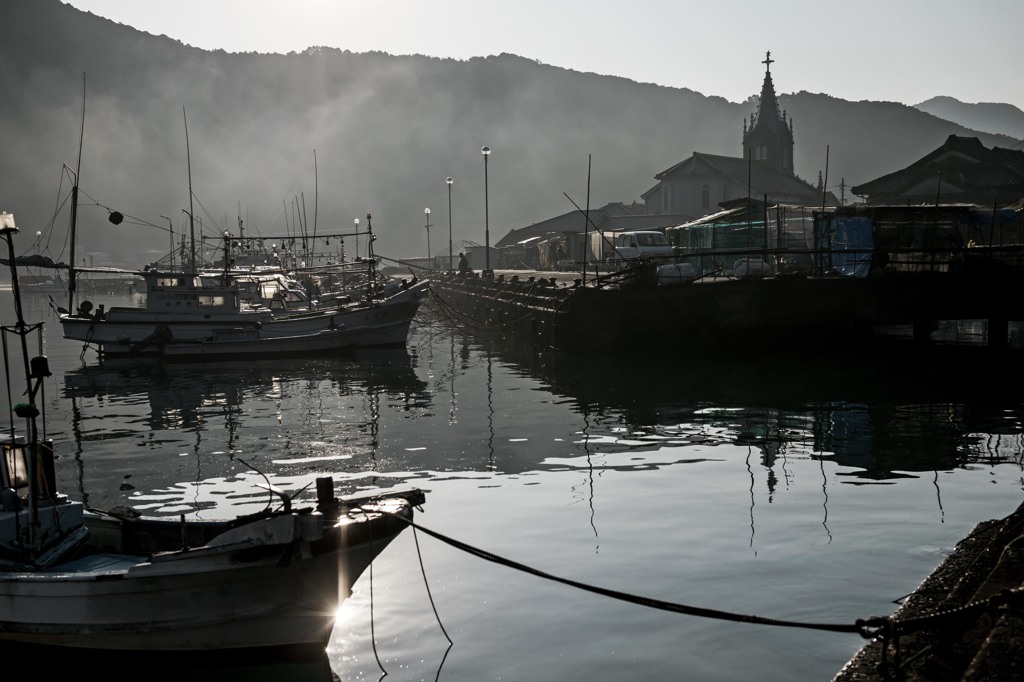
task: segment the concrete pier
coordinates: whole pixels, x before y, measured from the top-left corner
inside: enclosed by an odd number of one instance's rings
[[[1024,509],[1023,505],[1007,518],[979,524],[955,549],[892,616],[894,625],[888,637],[883,632],[863,648],[834,678],[834,682],[869,682],[889,680],[942,682],[950,681],[977,682],[1024,680]]]

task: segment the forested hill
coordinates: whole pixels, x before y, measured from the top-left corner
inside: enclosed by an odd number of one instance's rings
[[[962,102],[949,96],[938,96],[915,105],[917,109],[936,116],[974,129],[991,133],[1008,135],[1018,139],[1024,139],[1024,111],[1012,104],[985,102],[973,104]]]
[[[311,48],[300,54],[236,54],[192,48],[168,37],[146,34],[52,0],[5,0],[0,9],[6,38],[0,44],[0,83],[3,87],[0,210],[12,211],[24,231],[44,230],[69,183],[61,165],[77,168],[84,96],[84,134],[81,138],[82,238],[84,251],[129,267],[151,260],[168,248],[168,232],[136,225],[136,218],[181,232],[188,201],[190,169],[197,217],[207,235],[234,229],[240,213],[250,234],[283,234],[303,212],[308,230],[321,233],[351,229],[353,219],[372,213],[380,252],[397,257],[425,253],[424,207],[432,207],[432,223],[447,235],[448,175],[456,179],[451,194],[454,239],[484,240],[484,144],[494,150],[487,165],[491,242],[511,230],[573,209],[563,192],[582,205],[586,201],[588,157],[591,161],[591,205],[635,200],[655,183],[654,175],[696,152],[740,156],[743,119],[754,111],[756,102],[733,103],[693,91],[568,70],[507,54],[459,60]],[[976,133],[902,104],[847,101],[800,91],[779,62],[773,76],[782,104],[794,121],[797,174],[813,183],[824,172],[828,148],[828,185],[861,183],[909,164],[942,144],[949,134],[976,135],[988,146],[1014,146],[1012,138]],[[757,59],[752,59],[748,92],[758,94],[764,74]],[[62,238],[45,236],[48,255],[61,259]],[[118,227],[105,222],[110,208],[131,217]]]

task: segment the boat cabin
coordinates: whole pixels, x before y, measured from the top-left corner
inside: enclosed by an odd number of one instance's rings
[[[0,437],[0,545],[0,571],[42,565],[64,552],[61,544],[68,534],[81,526],[83,518],[83,504],[71,502],[66,495],[57,493],[53,461],[52,441],[40,441],[34,448],[23,437],[7,434]],[[30,486],[30,470],[35,469],[37,486]],[[81,533],[77,533],[71,544],[78,543]],[[29,465],[35,449],[35,467]]]
[[[311,307],[309,298],[298,283],[279,273],[249,274],[233,275],[232,279],[237,284],[238,292],[241,301],[253,307],[262,307],[275,311],[286,311],[307,310]]]
[[[193,274],[150,271],[142,274],[146,284],[146,309],[151,312],[187,312],[191,311],[207,313],[218,312],[237,312],[240,308],[240,300],[237,287],[231,284],[226,285],[211,278],[205,278]]]

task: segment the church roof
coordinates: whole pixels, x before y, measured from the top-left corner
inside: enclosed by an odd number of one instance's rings
[[[820,197],[820,190],[800,178],[780,170],[760,161],[752,161],[739,157],[731,157],[695,152],[692,156],[655,176],[657,180],[662,181],[675,177],[687,175],[710,174],[728,177],[741,184],[746,185],[749,177],[751,190],[754,195],[764,194],[775,195]]]

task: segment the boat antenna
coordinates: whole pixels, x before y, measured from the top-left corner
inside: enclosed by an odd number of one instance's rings
[[[79,180],[84,135],[85,113],[86,76],[83,71],[83,88],[82,111],[80,131],[80,141],[76,169],[74,173],[74,183],[72,187],[72,194],[70,214],[70,251],[68,275],[68,310],[73,312],[76,288],[75,269],[77,221],[77,211],[79,187]]]
[[[188,174],[189,206],[190,230],[191,247],[190,251],[192,270],[194,275],[197,271],[194,219],[193,197],[191,173],[190,150],[187,123],[187,118],[184,105],[183,108],[183,117],[185,130]]]

